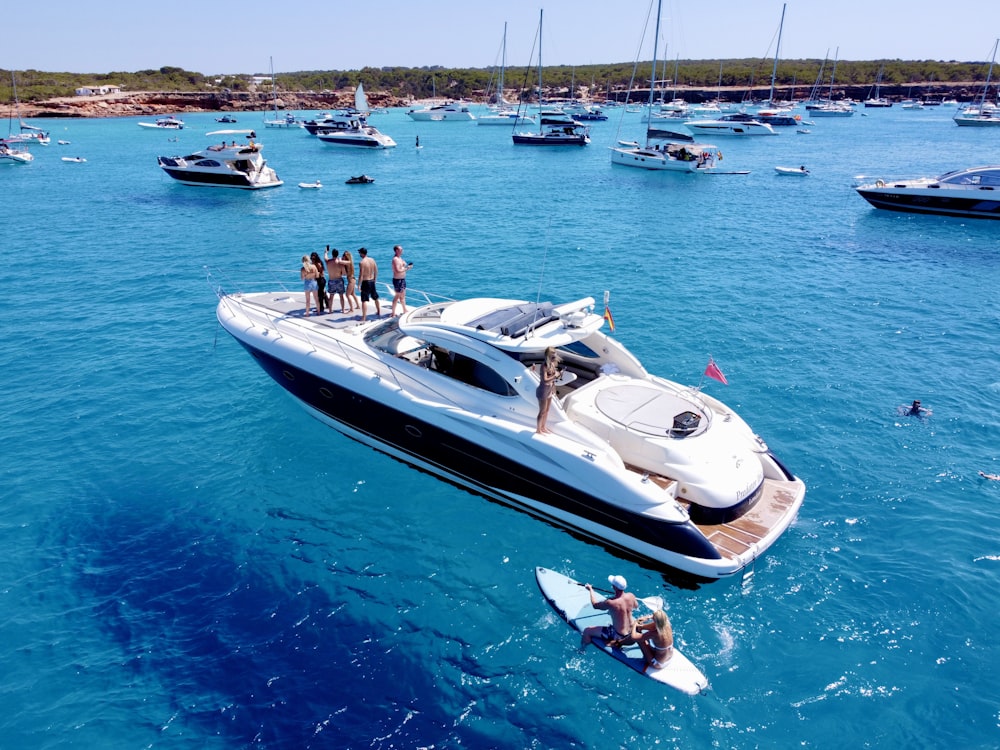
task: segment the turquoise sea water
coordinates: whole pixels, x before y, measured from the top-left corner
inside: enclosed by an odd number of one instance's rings
[[[976,472],[1000,472],[999,224],[877,212],[853,192],[853,177],[923,176],[1000,159],[1000,132],[955,127],[949,109],[891,109],[748,141],[718,141],[727,168],[752,170],[746,177],[651,174],[610,166],[608,146],[642,136],[639,115],[614,113],[584,150],[514,148],[506,128],[409,121],[401,109],[372,119],[401,146],[381,153],[336,150],[299,131],[257,131],[285,187],[253,193],[184,187],[161,174],[154,157],[201,149],[218,126],[209,115],[189,115],[178,144],[124,120],[42,121],[54,138],[29,167],[0,167],[4,220],[0,475],[4,512],[0,520],[0,748],[637,747],[996,747],[1000,742],[1000,690],[996,687],[1000,487]],[[617,334],[654,373],[696,384],[711,354],[731,382],[704,386],[735,407],[809,487],[798,521],[746,578],[694,586],[513,510],[471,495],[351,442],[308,418],[217,325],[205,265],[240,284],[297,286],[298,257],[326,246],[369,249],[385,273],[395,242],[415,264],[409,285],[450,296],[492,295],[565,301],[610,290]],[[537,564],[598,584],[621,572],[639,595],[663,594],[682,648],[711,680],[708,694],[692,698],[672,693],[589,649],[546,607],[533,581]],[[897,416],[896,408],[918,397],[934,414],[923,420]],[[778,177],[775,164],[811,168],[807,178]],[[341,184],[362,171],[377,178],[370,187]],[[238,127],[260,127],[261,115],[242,115]],[[323,190],[300,190],[296,183],[318,179]]]

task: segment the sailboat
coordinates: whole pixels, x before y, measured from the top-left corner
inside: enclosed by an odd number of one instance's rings
[[[33,155],[24,146],[24,140],[19,133],[14,133],[13,125],[15,114],[20,125],[20,116],[16,90],[16,84],[13,71],[11,73],[13,90],[14,104],[9,118],[8,137],[0,140],[0,164],[25,164],[33,161]]]
[[[657,45],[661,18],[662,0],[658,0],[656,24],[653,46],[653,63],[648,105],[649,114],[645,144],[619,142],[618,147],[611,148],[611,163],[640,169],[690,172],[709,171],[715,168],[716,162],[721,156],[715,146],[695,143],[691,135],[668,131],[657,125],[652,115],[654,104],[657,57]]]
[[[981,96],[976,100],[956,113],[953,119],[958,126],[1000,126],[1000,108],[995,103],[986,101],[987,99],[1000,40],[999,38],[994,45],[992,58],[987,77]]]
[[[786,4],[783,4],[782,12],[774,58],[768,98],[764,108],[758,110],[756,117],[759,121],[767,123],[773,126],[780,126],[793,127],[801,124],[801,116],[792,114],[790,107],[778,105],[775,101],[775,84],[786,8]]]
[[[535,132],[513,132],[512,137],[514,145],[528,145],[559,146],[568,145],[583,146],[590,143],[589,129],[569,115],[559,110],[546,111],[542,106],[542,28],[543,12],[541,9],[538,31],[539,46],[538,65],[538,94],[540,110],[539,115],[539,130]]]
[[[864,108],[888,108],[892,106],[892,102],[880,95],[880,86],[883,78],[885,65],[882,64],[878,72],[875,83],[868,99],[864,101]]]
[[[534,124],[535,119],[526,113],[519,113],[516,109],[512,109],[506,102],[504,98],[504,80],[506,61],[506,42],[507,26],[505,22],[502,44],[501,58],[496,93],[496,102],[488,114],[480,116],[477,120],[477,125],[500,125],[513,126],[519,124]]]
[[[51,141],[48,132],[41,128],[27,124],[21,117],[19,109],[19,101],[16,88],[16,81],[13,70],[11,71],[12,83],[12,92],[14,100],[16,118],[19,126],[19,132],[14,133],[12,127],[7,139],[7,142],[43,145],[49,145]]]
[[[839,57],[839,46],[835,54],[828,95],[825,102],[815,105],[807,105],[807,108],[814,117],[848,117],[853,116],[854,111],[849,104],[842,102],[837,102],[833,101],[833,90],[836,70]]]
[[[289,112],[282,116],[278,111],[276,85],[276,81],[273,68],[273,58],[269,58],[272,87],[272,99],[273,117],[269,119],[265,117],[264,122],[265,127],[270,128],[298,128],[302,126],[302,123],[293,113]]]

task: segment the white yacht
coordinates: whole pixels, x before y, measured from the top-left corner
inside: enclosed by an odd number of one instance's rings
[[[254,142],[255,134],[253,130],[221,130],[207,133],[209,137],[222,136],[222,142],[186,156],[158,156],[158,165],[172,178],[186,185],[253,190],[279,186],[283,184],[273,169],[268,166],[261,154],[262,144]],[[234,136],[246,137],[247,143],[237,143]],[[231,140],[227,144],[227,135]]]
[[[692,136],[660,129],[656,127],[649,127],[647,132],[645,145],[635,142],[619,141],[617,146],[611,149],[611,160],[612,164],[650,170],[701,173],[715,171],[721,153],[715,145],[695,142]]]
[[[994,165],[955,170],[936,178],[922,178],[903,180],[879,180],[856,187],[857,192],[875,208],[911,213],[933,214],[973,218],[1000,219],[1000,166]]]
[[[720,136],[756,136],[777,135],[771,124],[757,120],[751,115],[744,113],[731,113],[715,119],[701,120],[689,120],[684,123],[685,127],[697,134]]]
[[[171,116],[156,119],[154,123],[144,122],[137,123],[141,128],[152,129],[178,130],[184,128],[184,123],[181,119]]]
[[[397,145],[393,139],[367,123],[364,117],[350,114],[338,115],[334,114],[317,123],[315,130],[315,136],[323,142],[334,146],[364,148],[385,149],[392,148]]]
[[[0,141],[0,164],[26,164],[32,162],[35,157],[25,148],[23,148],[24,143],[14,142],[10,142],[5,139]]]
[[[450,101],[448,102],[429,105],[419,109],[410,109],[405,113],[412,119],[418,121],[431,121],[435,122],[446,121],[470,121],[476,119],[466,103]]]
[[[491,109],[488,114],[484,114],[477,117],[476,121],[477,125],[496,125],[512,127],[516,125],[524,125],[535,124],[535,118],[525,112],[518,112],[515,108],[499,108]]]
[[[641,557],[709,580],[732,575],[750,565],[788,529],[803,502],[805,487],[732,409],[703,391],[650,374],[625,346],[601,331],[605,318],[596,311],[593,297],[563,304],[492,298],[446,300],[410,290],[411,308],[400,316],[360,323],[341,313],[306,316],[302,291],[228,292],[218,287],[217,319],[263,369],[313,417],[346,436],[444,480]],[[536,433],[538,366],[550,346],[559,352],[562,368],[548,416],[547,434]]]

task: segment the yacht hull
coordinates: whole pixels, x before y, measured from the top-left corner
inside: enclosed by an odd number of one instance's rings
[[[662,563],[707,578],[717,578],[737,572],[690,521],[682,523],[660,521],[628,512],[577,487],[555,480],[549,473],[511,459],[508,453],[489,447],[492,441],[476,425],[465,435],[453,423],[450,429],[366,395],[362,383],[352,383],[346,370],[333,381],[294,366],[238,339],[265,372],[315,417],[342,434],[422,470],[481,495],[521,509],[553,523]]]
[[[860,195],[876,208],[900,212],[1000,220],[1000,195],[993,195],[988,198],[943,195],[942,191],[930,196],[927,190],[895,190],[888,187],[881,189],[857,189]]]

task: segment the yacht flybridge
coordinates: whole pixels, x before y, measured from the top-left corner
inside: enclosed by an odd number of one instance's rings
[[[622,344],[601,332],[604,321],[590,297],[566,304],[487,298],[448,300],[430,298],[400,316],[362,323],[339,313],[305,317],[302,292],[227,293],[219,288],[218,321],[308,413],[344,435],[445,480],[638,556],[708,579],[730,576],[745,568],[773,544],[793,521],[806,493],[804,483],[788,471],[732,409],[702,391],[651,375]],[[549,434],[536,434],[536,368],[549,346],[558,349],[564,367],[548,417]]]

